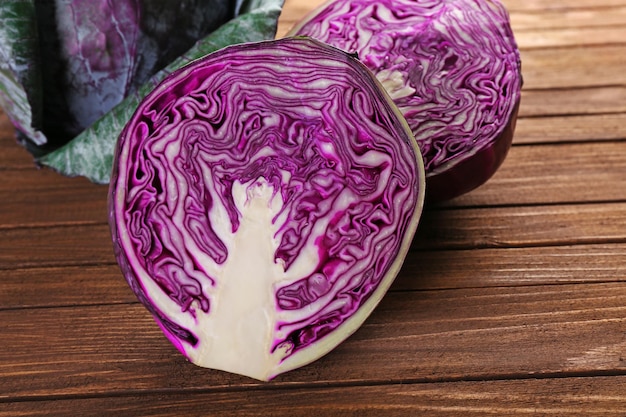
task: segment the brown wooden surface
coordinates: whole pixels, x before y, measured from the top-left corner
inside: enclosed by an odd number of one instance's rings
[[[0,417],[58,415],[260,416],[565,415],[626,415],[626,0],[506,0],[522,54],[525,83],[516,137],[504,165],[486,185],[461,198],[427,209],[402,272],[376,311],[352,337],[319,361],[265,383],[235,375],[198,368],[186,362],[167,341],[128,288],[114,261],[106,218],[106,187],[36,168],[27,152],[14,142],[12,129],[4,114],[0,118]],[[287,0],[278,31],[278,37],[320,0]]]

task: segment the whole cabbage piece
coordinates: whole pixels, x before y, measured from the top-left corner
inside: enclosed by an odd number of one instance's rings
[[[19,0],[0,5],[3,26],[0,30],[0,88],[0,102],[14,122],[21,139],[37,154],[64,144],[88,127],[150,78],[154,74],[190,48],[196,42],[235,16],[236,1],[219,0]]]
[[[142,98],[169,73],[194,60],[227,45],[274,38],[283,0],[0,0],[0,106],[14,125],[17,138],[35,157],[37,163],[69,176],[82,175],[97,183],[109,183],[115,143],[123,127]]]
[[[370,71],[349,54],[309,38],[287,38],[282,40],[234,45],[211,54],[171,74],[143,100],[119,137],[110,187],[109,216],[116,256],[127,281],[172,343],[194,364],[267,380],[283,372],[305,365],[324,355],[355,331],[380,301],[400,269],[417,226],[424,200],[424,170],[418,146],[400,113]]]
[[[510,25],[508,13],[499,0],[331,0],[314,11],[291,30],[289,35],[307,35],[358,55],[364,64],[375,73],[407,120],[418,142],[423,155],[427,178],[427,201],[446,200],[468,192],[487,181],[500,166],[509,150],[514,132],[522,84],[520,55]]]

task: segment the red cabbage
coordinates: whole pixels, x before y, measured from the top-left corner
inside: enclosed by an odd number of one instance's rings
[[[210,33],[233,17],[235,13],[235,1],[225,0],[79,0],[35,0],[36,20],[41,45],[42,83],[44,106],[43,120],[40,127],[50,140],[64,143],[80,133],[149,79],[154,74],[187,50],[198,40]]]
[[[141,98],[163,77],[188,62],[227,45],[274,38],[283,0],[1,0],[0,8],[0,105],[15,127],[16,137],[36,158],[37,163],[69,176],[82,175],[97,183],[107,183],[110,176],[114,145],[123,126]]]
[[[381,81],[407,120],[419,144],[424,160],[427,178],[427,200],[432,201],[450,199],[472,190],[487,181],[502,163],[511,145],[519,103],[522,83],[520,55],[511,29],[507,10],[496,0],[331,0],[314,11],[291,30],[290,35],[307,35],[358,55],[362,61]]]
[[[139,300],[146,306],[170,341],[194,364],[265,380],[313,361],[330,351],[356,330],[380,301],[398,272],[415,232],[424,200],[424,172],[420,151],[403,117],[370,71],[351,55],[309,38],[291,38],[230,46],[202,58],[171,74],[143,100],[119,137],[110,187],[109,214],[116,257],[126,278]]]

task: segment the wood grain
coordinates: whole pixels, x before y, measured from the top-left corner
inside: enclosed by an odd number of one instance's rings
[[[40,308],[63,307],[71,306],[75,307],[108,304],[115,305],[123,303],[128,304],[137,303],[136,298],[123,278],[117,265],[111,258],[111,263],[71,266],[68,261],[59,266],[41,266],[1,270],[2,278],[0,282],[0,310],[14,310]]]
[[[613,29],[623,30],[626,25],[626,6],[623,1],[616,2],[612,5],[604,2],[598,2],[592,7],[578,8],[566,7],[555,7],[556,2],[552,1],[548,3],[543,1],[543,9],[513,10],[509,7],[512,12],[511,22],[518,36],[524,37],[525,32],[536,33],[546,39],[555,38],[560,38],[559,34],[552,33],[544,34],[541,30],[570,29],[575,31],[569,31],[571,38],[579,40],[578,44],[584,44],[590,40],[579,36],[580,32],[584,34],[586,29],[596,28],[608,33]],[[625,39],[621,38],[620,43],[624,43]],[[527,6],[530,2],[524,2]]]
[[[626,114],[622,113],[615,114],[603,114],[560,116],[552,116],[528,118],[519,118],[517,124],[514,145],[529,144],[547,144],[571,142],[585,142],[594,137],[594,142],[626,140],[626,133],[623,128],[626,122]]]
[[[543,0],[504,0],[502,3],[506,5],[508,9],[513,15],[520,12],[539,12],[552,11],[563,14],[580,11],[584,11],[593,13],[599,9],[603,9],[626,6],[625,0],[600,0],[592,2],[588,0],[554,0],[547,2]]]
[[[0,270],[47,266],[45,267],[65,266],[90,265],[114,262],[110,232],[107,224],[98,224],[96,225],[82,225],[39,227],[19,227],[0,230]]]
[[[611,202],[626,201],[626,142],[615,141],[603,143],[599,141],[593,144],[585,143],[564,145],[560,144],[544,144],[540,146],[520,146],[512,148],[503,165],[488,183],[471,193],[449,202],[450,205],[461,206],[481,205],[485,206],[506,205],[530,205],[559,203],[566,204],[574,203]]]
[[[622,85],[596,86],[566,89],[546,90],[533,90],[527,89],[523,90],[520,108],[520,118],[533,117],[597,115],[610,114],[623,116],[626,111],[626,86]],[[594,138],[593,135],[586,139]]]
[[[344,343],[319,361],[265,383],[191,365],[169,343],[127,285],[115,261],[107,221],[107,187],[37,168],[29,154],[17,143],[10,122],[0,109],[0,388],[0,417],[81,415],[86,416],[259,416],[345,416],[622,415],[626,407],[626,52],[626,0],[506,0],[522,55],[525,84],[515,138],[504,164],[487,184],[455,200],[426,208],[408,256],[392,288],[366,323]],[[279,25],[278,37],[322,0],[287,0]]]
[[[549,27],[538,31],[535,27],[532,31],[518,30],[516,33],[516,40],[523,55],[534,49],[573,48],[577,48],[582,45],[589,46],[606,46],[611,45],[620,46],[625,44],[626,24],[626,19],[619,15],[614,17],[621,21],[621,26],[583,27],[562,28],[560,27]]]
[[[558,89],[609,86],[626,84],[626,74],[623,70],[626,64],[626,44],[619,45],[603,45],[590,47],[580,46],[557,49],[551,48],[522,51],[522,59],[524,82],[525,87],[529,89]],[[580,58],[584,55],[584,59]]]
[[[49,400],[29,403],[18,402],[8,403],[4,411],[0,410],[0,417],[31,416],[68,415],[79,409],[84,417],[108,415],[133,417],[139,415],[162,416],[248,416],[289,417],[322,415],[362,417],[425,415],[450,416],[521,415],[561,415],[587,417],[593,415],[620,415],[626,407],[626,399],[623,395],[626,384],[626,377],[615,377],[537,378],[509,381],[474,381],[443,383],[411,383],[358,386],[314,387],[286,389],[250,389],[234,392],[206,392],[201,390],[170,393],[148,393],[127,397]]]
[[[527,206],[482,208],[470,208],[463,210],[448,210],[426,211],[422,217],[413,246],[417,248],[431,248],[446,249],[512,247],[549,246],[601,243],[626,243],[626,203],[609,203],[603,204]]]

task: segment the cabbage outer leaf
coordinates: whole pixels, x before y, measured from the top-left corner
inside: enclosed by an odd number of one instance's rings
[[[40,91],[40,74],[35,9],[33,1],[26,0],[14,1],[10,0],[0,2],[0,63],[0,105],[11,119],[12,123],[28,135],[35,144],[42,145],[47,141],[44,135],[39,129],[41,123],[41,96],[36,93]]]
[[[130,118],[140,101],[163,79],[170,73],[184,65],[209,53],[232,44],[270,39],[275,36],[277,22],[284,0],[253,0],[240,5],[240,15],[222,26],[217,30],[201,40],[187,52],[158,73],[145,84],[125,98],[122,102],[67,144],[62,147],[39,158],[38,162],[68,176],[84,176],[96,183],[109,183],[115,144],[123,127]]]

